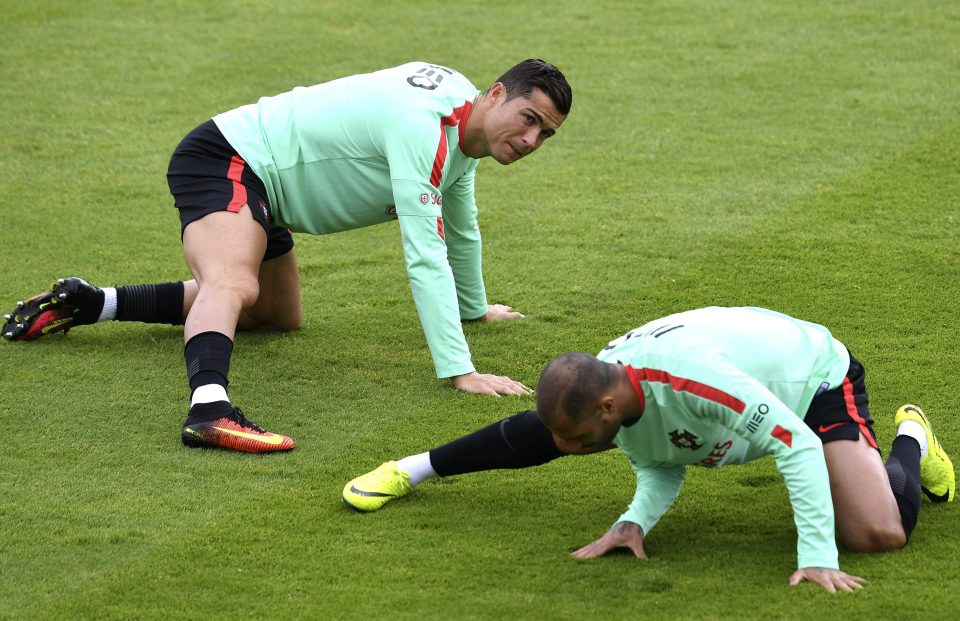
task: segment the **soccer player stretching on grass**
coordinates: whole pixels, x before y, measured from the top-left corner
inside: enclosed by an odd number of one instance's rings
[[[488,305],[481,269],[481,244],[474,193],[474,177],[479,158],[490,156],[505,166],[533,152],[555,133],[569,112],[573,94],[562,73],[549,63],[531,58],[511,68],[484,92],[479,92],[463,75],[446,67],[418,62],[294,90],[219,115],[194,129],[173,152],[167,179],[180,214],[184,254],[194,279],[185,282],[100,289],[78,278],[61,279],[47,292],[19,304],[7,318],[2,335],[9,340],[30,340],[49,333],[111,319],[184,325],[185,356],[192,403],[181,434],[186,446],[215,446],[247,452],[269,452],[294,448],[290,437],[264,431],[231,405],[225,389],[236,329],[297,329],[302,315],[299,277],[290,231],[321,235],[397,220],[411,287],[438,377],[451,379],[456,389],[487,395],[526,394],[529,389],[508,377],[476,373],[461,326],[462,319],[494,321],[523,317],[507,305]]]
[[[346,484],[343,501],[361,511],[374,511],[428,478],[499,468],[520,468],[541,464],[567,454],[587,454],[618,447],[628,456],[638,479],[634,500],[603,537],[571,553],[578,558],[597,558],[618,547],[628,547],[637,557],[646,558],[643,541],[680,492],[687,465],[715,468],[772,455],[788,489],[798,535],[798,568],[788,582],[813,581],[830,591],[860,588],[861,578],[839,571],[835,531],[848,549],[859,552],[887,551],[905,546],[918,520],[922,489],[933,502],[953,501],[955,485],[954,468],[920,409],[908,404],[896,412],[897,434],[885,465],[882,461],[869,414],[863,367],[826,328],[763,309],[713,307],[676,314],[649,323],[611,342],[597,357],[582,353],[565,354],[548,363],[537,385],[537,412],[523,412],[428,452],[387,464]]]

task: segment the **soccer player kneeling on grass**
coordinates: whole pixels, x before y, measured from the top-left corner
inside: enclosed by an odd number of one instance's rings
[[[542,372],[537,389],[537,411],[522,412],[430,451],[387,464],[346,484],[343,501],[362,512],[375,510],[429,478],[493,469],[531,467],[568,454],[587,454],[618,447],[628,456],[638,479],[635,496],[627,509],[601,538],[571,553],[578,558],[597,558],[618,547],[628,547],[638,558],[646,558],[643,541],[680,492],[687,464],[715,468],[772,455],[788,489],[798,535],[798,569],[788,583],[815,582],[830,591],[860,589],[862,579],[839,571],[835,529],[846,548],[858,552],[886,551],[904,547],[917,522],[922,491],[936,504],[954,500],[955,476],[952,463],[938,442],[922,410],[907,404],[896,412],[897,433],[885,465],[881,459],[868,410],[864,368],[826,328],[765,309],[711,307],[672,315],[649,323],[611,342],[598,356],[572,352],[553,359]]]
[[[184,445],[261,453],[293,449],[293,439],[268,431],[246,419],[227,395],[227,385],[236,329],[294,330],[300,325],[302,312],[299,276],[291,231],[321,235],[397,221],[412,291],[438,378],[449,378],[457,390],[494,396],[527,394],[529,389],[508,377],[476,372],[462,328],[463,320],[499,321],[523,318],[522,314],[503,304],[488,304],[482,272],[482,253],[473,183],[479,160],[489,156],[504,166],[531,154],[557,133],[572,105],[572,90],[560,70],[543,60],[529,59],[512,67],[483,93],[458,71],[419,61],[294,90],[219,115],[197,127],[176,148],[168,169],[168,182],[180,215],[184,254],[194,280],[100,289],[79,278],[59,279],[50,290],[20,303],[7,315],[1,334],[9,341],[27,341],[78,326],[110,320],[184,324],[184,353],[192,399],[181,434]]]

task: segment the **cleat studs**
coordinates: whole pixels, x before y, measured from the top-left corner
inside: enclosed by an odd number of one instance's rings
[[[22,329],[24,326],[24,324],[22,323],[18,323],[17,326],[18,329]]]
[[[24,306],[25,302],[21,300],[22,301],[18,301],[16,305],[18,309]]]
[[[5,320],[9,320],[11,319],[11,315],[9,314],[7,314],[4,316]]]
[[[4,337],[10,340],[14,339],[13,338],[13,334],[12,332],[8,332],[4,334]]]
[[[60,293],[58,296],[59,299],[64,299],[67,297],[67,293]]]
[[[56,284],[61,285],[65,282],[65,279],[61,279],[63,278],[57,280]]]

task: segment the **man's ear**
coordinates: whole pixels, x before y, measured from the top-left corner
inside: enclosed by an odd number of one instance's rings
[[[616,401],[611,394],[600,395],[597,405],[597,411],[603,418],[608,419],[616,415],[618,410]]]
[[[506,89],[503,83],[497,82],[492,85],[488,91],[488,97],[490,98],[491,102],[498,105],[503,103],[506,99]]]

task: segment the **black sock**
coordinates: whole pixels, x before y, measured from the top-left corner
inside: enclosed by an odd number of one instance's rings
[[[898,435],[894,440],[891,450],[885,465],[891,487],[898,506],[904,531],[908,540],[916,525],[921,504],[920,465],[920,449],[919,444],[915,439],[905,435]]]
[[[180,325],[184,323],[183,311],[184,289],[183,281],[160,284],[151,284],[116,287],[117,303],[116,321],[135,321],[147,323],[167,323],[171,325]]]
[[[105,301],[105,294],[101,288],[92,286],[96,296],[91,299],[84,295],[78,302],[75,306],[76,310],[76,314],[74,317],[74,325],[89,325],[97,323],[103,309]]]
[[[185,344],[184,352],[189,384],[192,391],[201,386],[211,384],[217,384],[222,386],[226,389],[228,382],[227,378],[233,346],[232,340],[222,333],[210,331],[201,333],[194,336]]]
[[[215,420],[229,415],[233,410],[233,406],[227,401],[214,401],[216,402],[194,404],[189,410],[187,423],[190,424]]]
[[[523,468],[543,464],[564,455],[554,443],[552,433],[542,424],[535,411],[525,411],[502,420],[430,451],[429,456],[434,469],[441,477],[493,469],[510,469]]]

